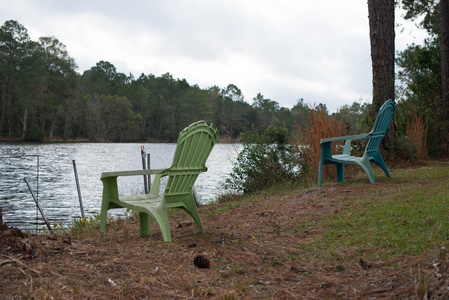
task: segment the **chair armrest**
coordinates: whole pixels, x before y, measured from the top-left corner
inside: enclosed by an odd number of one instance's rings
[[[369,134],[365,133],[365,134],[354,135],[328,138],[321,139],[320,145],[321,143],[322,153],[326,156],[332,156],[332,152],[330,146],[331,142],[340,141],[346,141],[345,144],[343,151],[343,154],[350,155],[351,153],[351,141],[356,140],[364,139],[369,137]]]
[[[354,135],[337,137],[321,139],[321,144],[330,142],[348,140],[350,141],[355,140],[364,139],[368,137],[370,135],[366,133],[364,134]]]
[[[157,196],[159,195],[160,181],[161,177],[168,176],[167,169],[150,169],[148,170],[141,170],[121,171],[103,172],[101,175],[101,180],[109,186],[114,186],[117,191],[117,177],[122,176],[130,176],[149,175],[156,174],[155,178],[151,187],[150,193]]]
[[[162,175],[166,169],[150,169],[148,170],[137,170],[125,171],[121,171],[103,172],[101,175],[101,179],[107,178],[110,177],[129,176],[147,175],[156,174],[160,174]]]

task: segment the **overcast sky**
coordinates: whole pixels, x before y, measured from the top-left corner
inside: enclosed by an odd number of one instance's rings
[[[119,72],[138,76],[143,73],[159,76],[168,72],[175,78],[185,78],[191,85],[198,84],[202,89],[216,85],[223,88],[232,83],[242,90],[246,101],[252,103],[257,93],[277,102],[282,106],[292,108],[301,97],[308,103],[325,103],[332,113],[343,105],[352,103],[360,99],[364,102],[371,101],[372,92],[368,13],[367,0],[237,0],[130,0],[126,1],[110,0],[0,0],[0,25],[9,20],[15,20],[26,27],[32,40],[45,36],[53,36],[66,46],[70,56],[74,58],[81,74],[102,60],[111,62]],[[425,35],[414,27],[414,23],[402,21],[400,12],[396,12],[397,23],[404,25],[396,29],[396,50],[401,50],[413,42],[421,44]]]

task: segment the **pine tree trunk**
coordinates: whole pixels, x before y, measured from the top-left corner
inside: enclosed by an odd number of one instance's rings
[[[444,131],[447,133],[449,128],[449,65],[449,0],[440,0],[440,22],[441,36],[440,34],[441,42],[441,57],[442,79],[442,106],[445,125]],[[447,136],[442,150],[447,151],[449,147],[448,136]]]
[[[0,119],[0,138],[1,140],[1,135],[3,130],[3,126],[6,115],[7,104],[8,98],[8,94],[10,78],[8,75],[7,78],[5,86],[5,92],[2,105],[2,111]],[[0,99],[1,101],[1,96]]]
[[[28,114],[28,110],[29,109],[25,108],[24,115],[22,122],[22,139],[25,139],[25,137],[27,129]]]
[[[394,18],[394,0],[368,0],[370,36],[373,82],[373,115],[376,116],[379,109],[383,103],[390,99],[394,100],[395,96],[394,80],[395,76],[394,70],[395,62],[395,33],[394,29],[395,25]],[[387,135],[385,139],[385,146],[390,147],[394,145],[396,141],[395,134],[395,126],[393,121],[389,127]]]

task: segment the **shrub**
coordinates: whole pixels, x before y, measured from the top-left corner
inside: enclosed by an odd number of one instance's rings
[[[397,139],[396,147],[396,151],[399,156],[400,157],[407,160],[416,160],[418,157],[417,152],[418,154],[418,150],[416,146],[411,143],[409,138],[406,136],[399,136]]]
[[[267,127],[261,134],[255,127],[243,135],[243,149],[239,154],[231,172],[230,177],[225,182],[224,187],[231,190],[246,193],[253,193],[259,191],[272,185],[288,181],[290,182],[300,180],[304,169],[302,160],[299,152],[295,151],[294,146],[290,143],[291,137],[288,130],[283,125],[279,125]]]
[[[44,139],[44,133],[39,129],[37,125],[34,125],[31,129],[27,130],[26,129],[25,137],[25,141],[32,142],[42,142]]]

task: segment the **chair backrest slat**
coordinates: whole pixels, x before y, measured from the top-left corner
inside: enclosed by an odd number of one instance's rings
[[[218,138],[218,130],[213,124],[207,125],[205,121],[199,121],[186,128],[180,133],[176,150],[174,156],[172,165],[169,169],[169,177],[165,191],[166,202],[170,203],[171,196],[183,195],[190,193],[195,182],[199,174],[207,170],[205,166],[206,161],[210,154]]]
[[[394,100],[388,100],[383,104],[379,110],[375,123],[372,130],[369,135],[370,138],[367,144],[366,148],[366,152],[374,151],[378,149],[380,145],[382,139],[386,133],[395,111],[396,107]]]

